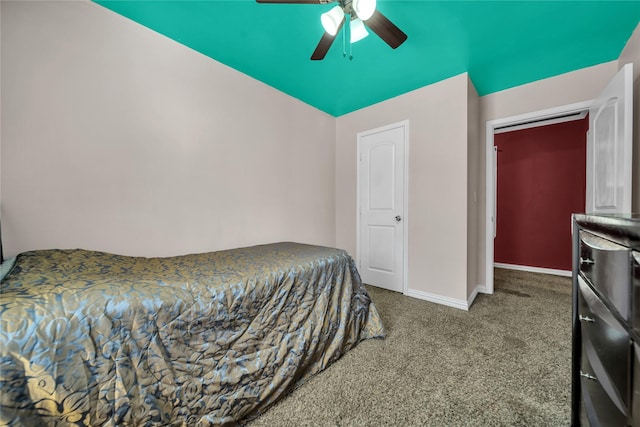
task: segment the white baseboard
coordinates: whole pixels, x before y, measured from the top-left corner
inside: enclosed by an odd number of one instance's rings
[[[447,306],[468,311],[471,302],[465,300],[452,298],[426,292],[412,289],[407,289],[404,295],[411,297]],[[477,294],[477,291],[471,294],[474,299]]]
[[[572,275],[572,271],[553,269],[537,267],[529,266],[525,266],[509,264],[501,263],[494,263],[494,267],[522,271],[530,272],[547,274],[560,276],[571,277]]]
[[[489,294],[493,294],[493,292],[488,292],[486,285],[482,285],[480,284],[476,286],[476,288],[479,294],[480,293]]]

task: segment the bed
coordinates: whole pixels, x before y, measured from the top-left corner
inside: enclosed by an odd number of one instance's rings
[[[166,258],[129,257],[86,250],[40,250],[18,254],[0,285],[0,425],[18,426],[51,425],[96,426],[132,425],[197,426],[241,424],[255,417],[296,386],[321,371],[363,339],[385,337],[378,311],[365,290],[352,258],[343,250],[295,243],[278,243],[223,251]]]

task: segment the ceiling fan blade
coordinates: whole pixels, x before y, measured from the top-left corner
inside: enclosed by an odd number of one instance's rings
[[[367,26],[389,45],[390,47],[394,49],[401,45],[407,39],[407,35],[382,14],[377,9],[369,20],[364,21],[365,25]]]
[[[331,3],[338,0],[256,0],[258,4],[259,3],[268,3],[275,4],[279,3],[284,4],[324,4]]]
[[[325,31],[321,39],[313,53],[310,60],[320,60],[324,59],[336,36],[339,34],[342,27],[344,24],[345,20],[344,17],[338,28],[335,35],[333,36],[326,32]]]

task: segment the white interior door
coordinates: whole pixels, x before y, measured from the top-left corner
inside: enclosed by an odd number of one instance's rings
[[[632,64],[626,64],[609,83],[599,97],[595,99],[589,111],[589,130],[587,140],[587,152],[586,213],[631,213],[632,181],[632,117],[633,77]]]
[[[358,170],[359,216],[359,241],[358,250],[360,275],[365,283],[400,292],[404,291],[405,245],[405,229],[406,225],[405,206],[406,124],[401,124],[358,134],[358,144],[360,159]]]

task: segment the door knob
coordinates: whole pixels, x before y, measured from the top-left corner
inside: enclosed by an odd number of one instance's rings
[[[398,223],[399,222],[402,220],[402,217],[398,215],[398,216],[395,217],[395,219]]]

